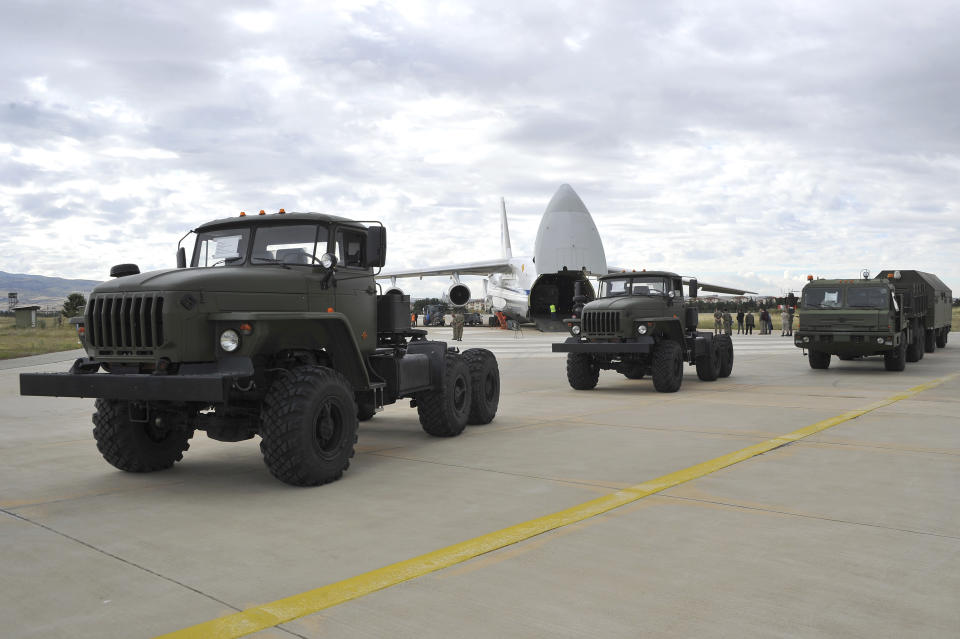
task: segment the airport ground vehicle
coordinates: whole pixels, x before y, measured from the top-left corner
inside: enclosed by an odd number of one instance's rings
[[[464,313],[464,322],[466,326],[481,326],[483,323],[480,314],[475,312]]]
[[[848,360],[875,355],[883,355],[885,368],[891,371],[903,371],[906,363],[919,361],[925,353],[946,345],[951,326],[952,292],[936,275],[913,270],[884,270],[871,280],[867,271],[862,279],[810,279],[801,294],[801,309],[798,328],[794,335],[795,345],[807,351],[810,368],[825,369],[829,367],[832,355]]]
[[[565,342],[552,345],[553,352],[567,352],[566,372],[569,385],[576,390],[588,390],[597,386],[600,369],[613,369],[631,379],[641,379],[646,375],[652,375],[654,388],[660,392],[675,392],[681,388],[684,361],[695,366],[700,380],[711,381],[731,375],[734,357],[733,344],[729,336],[697,331],[698,313],[696,306],[684,302],[681,275],[656,270],[608,275],[599,278],[600,297],[584,305],[579,316],[564,320],[572,334]],[[697,295],[697,281],[690,279],[689,296],[691,302]]]
[[[95,288],[85,308],[84,344],[88,357],[77,360],[68,373],[21,374],[21,394],[96,398],[94,437],[104,458],[119,469],[135,472],[162,470],[179,461],[196,429],[219,441],[242,441],[259,435],[265,463],[274,477],[293,485],[317,485],[339,479],[353,457],[359,422],[369,419],[384,406],[409,397],[427,434],[442,437],[457,436],[467,424],[484,424],[494,419],[499,403],[499,370],[494,354],[481,348],[460,352],[410,326],[409,297],[401,294],[378,295],[373,272],[385,263],[386,231],[378,222],[369,226],[343,218],[313,213],[280,213],[215,220],[198,227],[189,269],[184,248],[177,251],[178,268],[141,274],[134,264],[111,268],[114,279]]]
[[[447,309],[445,305],[428,305],[424,307],[423,322],[423,326],[445,326],[445,314]]]

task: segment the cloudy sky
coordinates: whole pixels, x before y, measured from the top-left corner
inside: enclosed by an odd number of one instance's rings
[[[389,229],[388,267],[399,268],[499,257],[498,200],[506,197],[515,254],[531,253],[542,210],[560,183],[571,183],[592,212],[612,264],[674,270],[710,281],[775,293],[801,287],[806,274],[854,278],[861,269],[914,268],[936,272],[960,295],[960,10],[950,1],[646,2],[370,2],[357,0],[250,2],[4,0],[0,28],[0,270],[103,280],[114,263],[137,262],[143,270],[173,266],[178,238],[203,221],[252,210],[311,210],[384,221]],[[439,293],[441,282],[414,285],[414,294]]]

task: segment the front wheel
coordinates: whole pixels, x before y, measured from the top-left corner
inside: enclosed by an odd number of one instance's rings
[[[906,341],[902,338],[900,343],[895,350],[888,351],[884,352],[884,366],[887,371],[902,371],[905,369],[906,357]]]
[[[274,381],[263,401],[261,413],[261,452],[270,473],[285,483],[300,486],[312,486],[328,483],[339,479],[349,466],[357,439],[358,426],[355,399],[348,381],[337,371],[322,366],[302,366],[289,371],[282,371]]]
[[[598,382],[599,376],[599,368],[593,360],[592,356],[587,353],[568,353],[566,365],[566,373],[569,385],[576,390],[589,390],[595,388]]]
[[[145,414],[146,422],[130,420],[130,402],[105,399],[97,399],[95,403],[96,410],[92,419],[95,426],[93,432],[98,448],[104,458],[116,468],[129,472],[152,472],[169,468],[182,459],[182,455],[189,447],[189,440],[195,431],[191,428],[165,428],[157,426],[148,413]]]
[[[831,355],[828,353],[818,351],[810,350],[808,354],[808,359],[810,367],[814,369],[826,369],[830,366]]]
[[[945,327],[945,328],[938,329],[936,337],[936,346],[939,348],[945,348],[947,343],[949,329]]]
[[[663,341],[654,348],[652,360],[652,372],[654,388],[659,392],[677,392],[682,384],[683,370],[683,364],[682,351],[680,345],[672,341]]]

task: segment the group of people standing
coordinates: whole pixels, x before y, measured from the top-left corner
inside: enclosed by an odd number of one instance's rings
[[[733,319],[729,311],[723,310],[718,307],[714,313],[714,333],[731,335]],[[757,321],[752,312],[745,312],[740,308],[736,314],[737,334],[752,334]],[[786,306],[781,314],[781,336],[792,336],[795,308],[791,306]],[[762,306],[759,312],[759,334],[773,334],[773,323],[771,313]]]

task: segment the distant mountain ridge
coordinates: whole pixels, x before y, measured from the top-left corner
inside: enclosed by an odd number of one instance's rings
[[[43,307],[50,306],[60,307],[71,293],[80,293],[88,297],[93,288],[101,282],[92,280],[70,279],[37,275],[8,273],[0,270],[0,296],[6,298],[9,292],[14,292],[18,294],[19,305],[38,305]],[[7,304],[6,299],[0,301],[0,309],[7,310]]]

